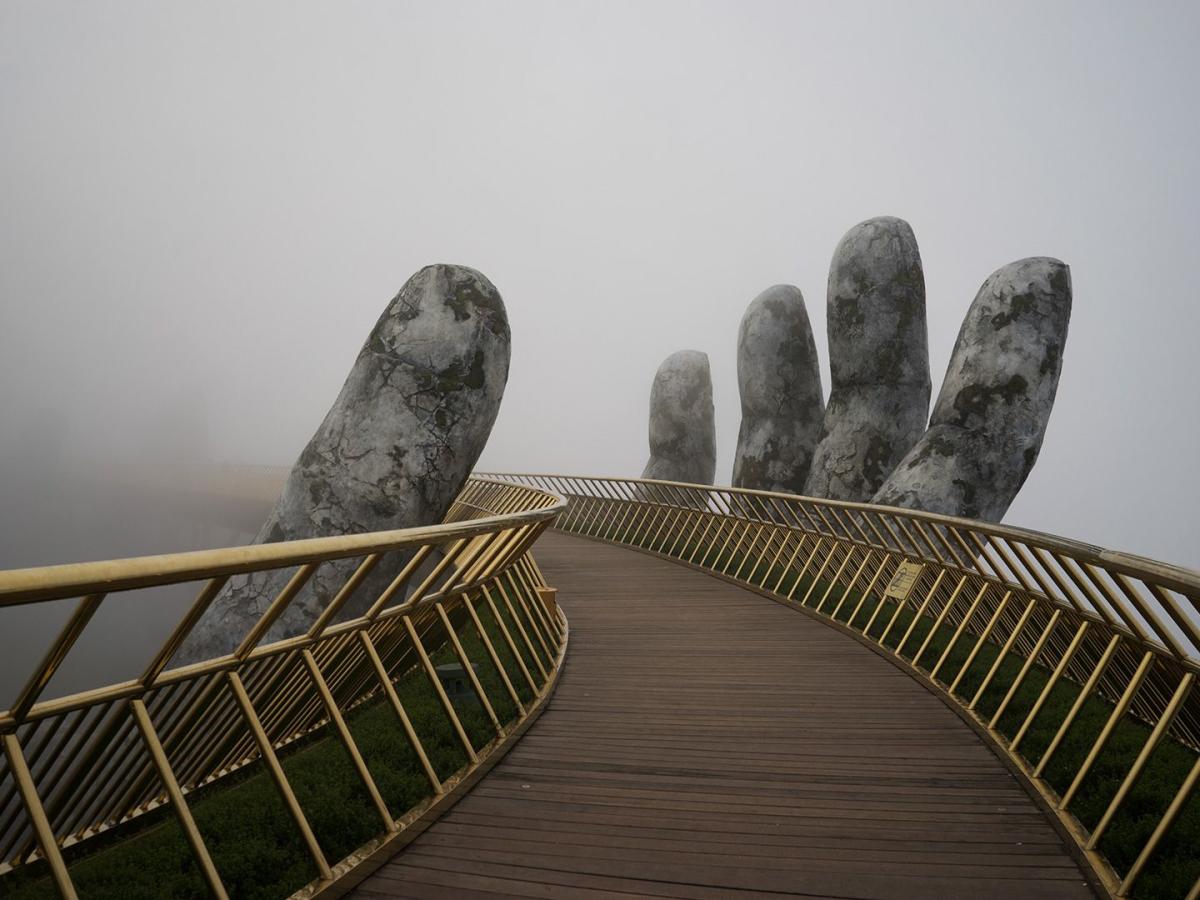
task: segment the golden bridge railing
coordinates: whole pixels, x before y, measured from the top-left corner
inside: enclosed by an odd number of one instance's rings
[[[1001,748],[1056,812],[1111,895],[1126,896],[1196,790],[1200,775],[1199,756],[1132,862],[1117,873],[1097,848],[1161,742],[1169,736],[1189,748],[1200,749],[1200,693],[1192,691],[1200,666],[1200,573],[1031,531],[917,512],[763,492],[627,479],[511,474],[490,476],[562,494],[570,504],[555,526],[563,531],[642,549],[716,574],[843,627],[893,659],[949,699]],[[1087,829],[1071,814],[1072,801],[1121,722],[1129,715],[1148,725],[1149,734],[1097,822]],[[1087,704],[1098,696],[1112,708],[1060,794],[1045,777]],[[1050,708],[1046,701],[1065,680],[1079,690],[1060,721],[1049,723],[1054,735],[1040,754],[1027,750],[1031,725]],[[1027,681],[1037,694],[1026,710],[1013,702]],[[1005,714],[1016,714],[1020,724],[1002,731],[998,726]],[[984,714],[981,699],[999,694],[999,704]],[[1200,896],[1200,878],[1186,897]]]
[[[469,778],[515,738],[541,710],[560,669],[569,629],[528,549],[565,506],[559,496],[539,488],[473,477],[441,525],[114,561],[0,572],[0,607],[78,597],[74,611],[0,721],[4,755],[0,778],[0,874],[43,857],[63,898],[77,896],[62,850],[170,803],[212,895],[228,896],[189,807],[189,793],[257,760],[262,759],[319,874],[300,894],[338,893],[357,864],[403,842],[405,829],[447,807]],[[199,594],[165,642],[150,655],[139,678],[45,701],[41,695],[106,598],[120,591],[197,581]],[[326,859],[275,751],[331,724],[380,817],[380,837],[339,862]],[[390,811],[363,760],[342,714],[375,696],[388,701],[429,781],[433,799],[413,810]],[[172,659],[229,578],[284,567],[296,571],[232,654],[173,668]],[[439,780],[392,684],[414,669],[423,671],[463,746],[468,765],[448,779]],[[304,635],[261,644],[270,627],[322,564],[336,560],[358,561],[351,574]],[[437,646],[451,646],[496,734],[484,748],[473,747],[429,657]],[[473,628],[519,714],[507,726],[498,719],[463,648],[455,625]],[[337,613],[372,571],[390,561],[399,572],[363,615],[341,622]],[[492,623],[501,651],[489,637],[480,616]]]

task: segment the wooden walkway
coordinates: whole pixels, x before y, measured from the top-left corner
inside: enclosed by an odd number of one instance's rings
[[[836,630],[715,578],[635,552],[549,533],[538,544],[536,557],[570,618],[571,643],[561,683],[546,712],[507,757],[450,812],[358,888],[354,897],[461,898],[760,898],[789,896],[847,898],[1080,898],[1094,896],[1056,831],[1001,762],[957,715],[908,675]]]

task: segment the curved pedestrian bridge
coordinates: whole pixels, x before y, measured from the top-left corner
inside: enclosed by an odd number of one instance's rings
[[[355,897],[628,897],[1067,898],[1095,896],[1058,831],[998,756],[954,711],[912,677],[841,632],[723,581],[650,556],[574,537],[547,534],[537,546],[538,563],[560,596],[571,627],[571,651],[557,691],[540,719],[501,763],[444,817],[356,890]]]
[[[1200,899],[1200,630],[1200,573],[1035,532],[924,513],[744,490],[622,479],[503,474],[472,478],[440,526],[0,573],[0,610],[56,610],[61,622],[0,719],[0,896],[127,897],[600,897],[1067,898],[1093,895],[1171,900]],[[185,664],[175,658],[225,588],[282,568],[292,573],[230,654]],[[71,693],[54,690],[56,676],[82,639],[110,640],[153,615],[166,639],[127,660],[131,678]],[[315,617],[305,633],[274,639],[273,625],[298,597]],[[194,598],[165,626],[155,600],[136,592],[166,587]]]

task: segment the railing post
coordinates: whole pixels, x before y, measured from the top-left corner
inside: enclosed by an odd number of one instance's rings
[[[47,817],[17,736],[11,733],[3,735],[3,744],[10,771],[35,833],[43,856],[48,862],[53,880],[60,896],[66,900],[76,900],[77,895],[49,821]]]
[[[131,701],[130,706],[133,716],[186,837],[210,891],[220,900],[228,900],[228,895],[192,815],[185,797],[176,779],[143,701],[139,698]]]

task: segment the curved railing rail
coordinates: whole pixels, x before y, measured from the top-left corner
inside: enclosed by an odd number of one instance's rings
[[[265,765],[311,858],[317,878],[299,893],[308,897],[338,890],[356,865],[398,843],[407,827],[434,814],[538,713],[561,668],[568,627],[528,550],[565,506],[561,497],[539,488],[473,477],[441,525],[428,527],[104,562],[0,572],[0,608],[72,598],[79,602],[0,721],[4,755],[0,778],[0,889],[4,873],[44,858],[61,896],[77,896],[63,850],[170,803],[212,895],[226,897],[226,888],[189,807],[189,794],[259,759]],[[41,696],[105,599],[125,590],[186,582],[202,585],[194,602],[135,679],[53,699]],[[340,738],[380,819],[380,836],[341,861],[328,861],[293,790],[276,750],[327,726]],[[375,697],[390,703],[430,785],[431,799],[412,810],[390,811],[356,745],[343,713]],[[171,661],[230,577],[285,567],[295,572],[231,654],[197,663],[173,666]],[[414,669],[424,672],[461,745],[468,764],[449,778],[439,778],[392,685]],[[356,562],[336,595],[316,598],[321,613],[303,635],[265,643],[270,627],[324,564],[338,560]],[[496,734],[484,747],[473,746],[430,658],[438,647],[451,647]],[[518,715],[509,722],[500,721],[459,638],[464,629],[485,651]],[[343,622],[338,613],[373,571],[399,571],[363,614]]]
[[[1200,573],[1036,532],[919,512],[756,491],[630,479],[510,474],[490,476],[562,494],[571,503],[555,526],[564,531],[638,548],[709,571],[842,626],[896,661],[955,703],[1017,766],[1058,815],[1111,895],[1124,896],[1131,890],[1193,796],[1200,778],[1200,757],[1187,769],[1171,801],[1138,831],[1144,841],[1124,863],[1109,864],[1102,841],[1165,738],[1191,750],[1200,749],[1200,694],[1192,690],[1200,665]],[[1125,722],[1144,722],[1148,734],[1087,826],[1074,815],[1081,788]],[[1186,896],[1200,896],[1199,878]]]

